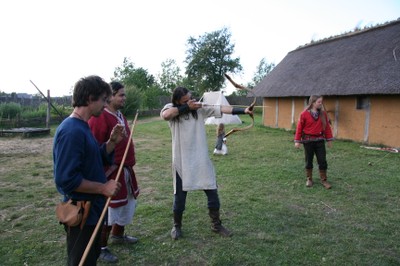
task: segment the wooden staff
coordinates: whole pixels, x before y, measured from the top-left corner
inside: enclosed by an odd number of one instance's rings
[[[92,235],[88,244],[86,248],[79,264],[79,266],[83,266],[84,263],[93,243],[99,229],[102,223],[109,206],[112,197],[108,197],[106,203],[99,220]],[[129,141],[127,145],[121,162],[119,167],[115,181],[118,182],[121,173],[124,166],[124,164],[130,144],[130,141]],[[138,117],[138,111],[137,111],[134,119],[129,137],[130,140],[131,140],[136,122]]]

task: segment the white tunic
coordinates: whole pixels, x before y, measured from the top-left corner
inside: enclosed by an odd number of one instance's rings
[[[171,130],[172,140],[172,169],[174,189],[174,194],[176,191],[176,171],[182,179],[182,187],[183,191],[217,189],[215,170],[208,153],[208,145],[204,120],[212,116],[220,118],[222,114],[219,106],[210,108],[201,108],[197,110],[198,119],[193,118],[191,113],[179,116],[179,121],[169,120],[169,126]],[[164,110],[174,107],[169,103],[161,111],[161,115]]]

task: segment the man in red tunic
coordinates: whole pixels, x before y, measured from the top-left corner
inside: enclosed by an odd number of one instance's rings
[[[102,230],[101,242],[102,250],[100,257],[101,260],[114,263],[118,261],[117,257],[111,253],[107,246],[108,239],[111,231],[111,241],[114,243],[136,243],[139,239],[124,234],[125,226],[132,222],[136,207],[136,199],[139,193],[137,182],[133,168],[135,164],[135,154],[133,141],[129,139],[130,131],[128,123],[126,119],[120,111],[125,106],[126,96],[124,86],[116,80],[110,83],[112,90],[112,95],[107,106],[99,117],[92,117],[88,122],[92,132],[99,143],[102,143],[109,138],[112,128],[117,124],[125,126],[125,137],[115,148],[115,164],[110,167],[105,167],[104,169],[108,179],[115,179],[127,145],[129,145],[129,149],[126,156],[123,169],[119,178],[121,185],[120,192],[112,198],[108,210],[108,216]]]
[[[309,100],[309,104],[305,110],[301,114],[298,122],[294,140],[295,144],[295,148],[299,148],[303,143],[305,151],[305,166],[307,179],[306,186],[308,187],[312,187],[313,183],[312,177],[314,153],[316,156],[319,167],[319,171],[322,185],[327,189],[331,189],[331,185],[327,181],[327,170],[328,166],[326,158],[325,140],[329,148],[331,149],[333,137],[332,132],[327,115],[323,108],[323,100],[322,96],[316,95],[312,95]]]

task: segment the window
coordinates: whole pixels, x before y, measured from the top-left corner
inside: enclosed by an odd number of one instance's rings
[[[369,104],[369,98],[366,96],[357,96],[356,101],[356,109],[359,110],[364,110],[368,108]]]

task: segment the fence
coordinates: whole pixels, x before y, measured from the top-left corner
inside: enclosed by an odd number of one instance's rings
[[[0,119],[0,128],[11,128],[26,127],[41,126],[45,127],[46,123],[46,117],[38,117],[40,118],[22,119]],[[42,104],[47,103],[46,99],[38,96],[35,96],[31,98],[21,98],[9,97],[0,96],[0,103],[10,103],[12,102],[21,104],[23,106],[28,106],[37,107]],[[170,96],[159,96],[159,100],[160,108],[157,108],[149,110],[140,110],[140,116],[158,116],[163,106],[171,101]],[[248,106],[253,100],[253,98],[249,98],[245,96],[227,96],[226,98],[231,105]],[[71,96],[65,96],[63,97],[57,97],[51,98],[51,103],[63,106],[71,106]],[[50,124],[57,124],[61,122],[61,118],[56,116],[55,116],[50,119]],[[256,106],[262,105],[262,99],[257,97]]]
[[[29,106],[35,108],[36,108],[42,104],[47,104],[47,100],[40,96],[24,97],[21,98],[12,96],[0,96],[0,103],[16,103],[21,105],[22,106]],[[54,104],[67,106],[71,106],[72,98],[72,96],[65,96],[61,97],[51,97],[51,102]]]

